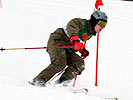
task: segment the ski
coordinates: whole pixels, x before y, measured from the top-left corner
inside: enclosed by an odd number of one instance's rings
[[[76,94],[78,93],[82,93],[88,95],[89,93],[88,94],[89,90],[86,88],[69,88],[70,91]],[[118,98],[114,97],[99,97],[103,100],[118,100]]]
[[[118,98],[114,97],[110,98],[104,98],[104,100],[118,100]]]
[[[73,93],[77,94],[78,93],[82,93],[88,95],[89,93],[88,94],[89,90],[86,88],[80,88],[70,87],[66,85],[54,85],[48,84],[45,86],[40,86],[35,84],[31,84],[33,83],[29,81],[28,83],[30,83],[28,84],[35,86],[33,85],[40,87],[51,87],[58,88],[56,87],[62,88]],[[118,98],[114,97],[98,97],[102,99],[100,100],[118,100]]]
[[[87,94],[88,93],[88,89],[86,88],[78,88],[80,89],[75,88],[71,88],[70,91],[74,93],[82,93]]]

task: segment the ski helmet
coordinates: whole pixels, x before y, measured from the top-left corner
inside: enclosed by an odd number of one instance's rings
[[[107,16],[105,13],[98,10],[96,10],[96,12],[95,10],[91,16],[90,21],[90,22],[93,28],[94,28],[96,24],[100,21],[108,22],[107,21],[108,17]]]

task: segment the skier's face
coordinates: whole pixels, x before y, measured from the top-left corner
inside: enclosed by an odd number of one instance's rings
[[[98,33],[103,29],[104,29],[107,24],[107,22],[101,21],[99,21],[94,28],[97,33]]]
[[[100,33],[101,30],[105,28],[103,27],[102,27],[97,24],[96,25],[94,28],[97,33]]]

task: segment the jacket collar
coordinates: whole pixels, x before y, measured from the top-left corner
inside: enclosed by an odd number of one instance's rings
[[[87,20],[88,28],[88,32],[92,35],[96,35],[96,33],[90,22],[90,20]]]

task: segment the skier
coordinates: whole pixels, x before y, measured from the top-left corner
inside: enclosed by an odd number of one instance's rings
[[[76,75],[80,75],[85,68],[85,66],[84,59],[89,55],[89,51],[86,50],[85,45],[86,41],[90,39],[92,36],[96,36],[96,33],[100,32],[106,26],[107,22],[107,17],[105,13],[97,10],[93,12],[89,20],[85,19],[77,18],[72,19],[67,25],[66,27],[62,28],[58,28],[55,32],[51,33],[50,37],[47,44],[48,47],[57,46],[74,46],[74,48],[53,48],[47,49],[47,51],[49,54],[51,62],[51,64],[46,68],[38,75],[35,77],[31,83],[33,85],[41,86],[45,86],[46,82],[47,82],[57,73],[61,71],[65,68],[66,68],[64,72],[61,76],[56,82],[57,83],[61,83],[63,82],[72,80]],[[81,52],[81,56],[79,56],[76,52],[78,51],[80,54]]]

